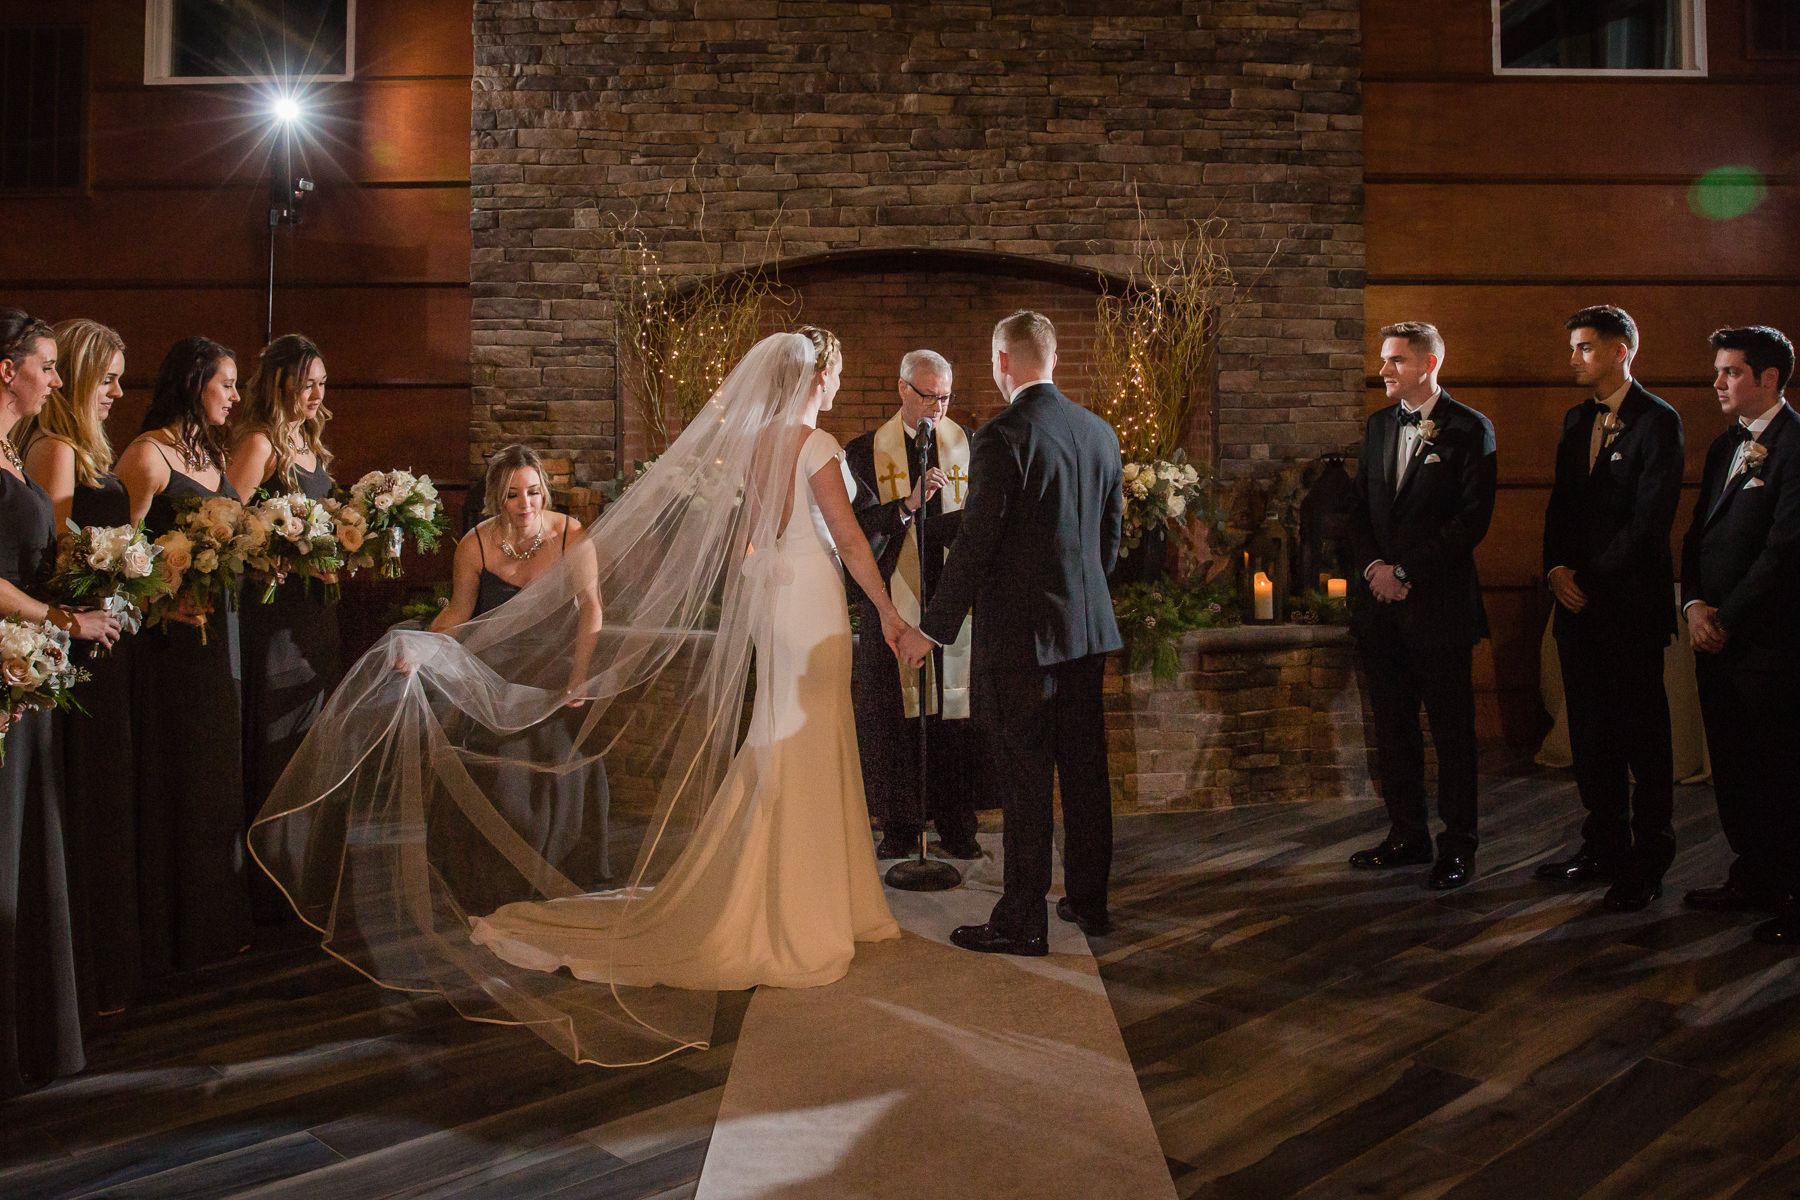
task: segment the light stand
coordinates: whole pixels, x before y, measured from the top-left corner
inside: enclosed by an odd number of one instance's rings
[[[954,889],[963,881],[960,871],[948,862],[930,859],[927,854],[928,788],[927,700],[926,686],[936,675],[926,673],[922,664],[920,671],[918,726],[918,795],[919,845],[918,858],[901,861],[892,866],[884,876],[885,882],[898,890],[935,891]],[[914,532],[919,562],[919,608],[924,613],[928,602],[926,533],[927,503],[922,502],[914,520]],[[928,469],[934,428],[929,420],[921,420],[915,440],[918,459],[914,478],[923,480]]]
[[[285,97],[277,102],[275,110],[280,129],[278,141],[271,149],[269,187],[267,300],[265,346],[273,342],[274,313],[276,230],[284,224],[298,228],[301,222],[301,205],[306,196],[314,190],[314,182],[296,173],[294,158],[294,127],[300,116],[299,105],[291,98]]]

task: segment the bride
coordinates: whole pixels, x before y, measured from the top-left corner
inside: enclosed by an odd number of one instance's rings
[[[815,424],[838,390],[842,351],[831,333],[811,327],[758,342],[652,468],[602,514],[580,548],[505,604],[445,633],[394,632],[361,660],[332,699],[251,829],[251,849],[333,954],[389,988],[442,994],[466,1017],[526,1024],[574,1059],[621,1066],[707,1043],[717,989],[826,984],[844,975],[858,942],[899,936],[877,874],[849,703],[850,631],[839,563],[883,601],[882,634],[891,644],[903,629],[852,512],[837,442]],[[487,796],[475,780],[523,780],[584,770],[603,757],[611,780],[610,843],[636,853],[625,887],[545,861],[514,823],[521,805],[556,801]],[[494,761],[532,739],[454,737],[469,721],[506,735],[552,720],[572,701],[585,707],[579,733],[554,762]],[[587,666],[571,671],[571,646],[594,639]],[[595,594],[606,612],[599,634],[590,629]],[[529,797],[567,797],[571,789],[534,787]],[[755,703],[745,724],[744,697],[753,674]]]

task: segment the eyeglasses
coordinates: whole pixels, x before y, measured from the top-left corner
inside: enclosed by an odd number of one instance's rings
[[[939,394],[928,393],[920,389],[909,380],[902,377],[899,381],[915,393],[920,399],[936,404],[943,404],[947,406],[955,400],[955,392]]]

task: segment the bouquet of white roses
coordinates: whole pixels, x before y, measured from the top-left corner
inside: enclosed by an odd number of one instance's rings
[[[270,527],[259,515],[228,496],[201,499],[187,498],[176,501],[177,515],[175,528],[158,538],[155,544],[162,549],[156,565],[164,578],[165,592],[151,606],[148,624],[164,623],[185,598],[195,610],[209,610],[217,599],[229,600],[235,593],[240,576],[247,566],[269,564]],[[206,641],[206,627],[203,621],[199,628],[203,645]]]
[[[1125,463],[1123,467],[1124,510],[1121,556],[1140,545],[1146,533],[1173,523],[1185,525],[1188,511],[1202,500],[1205,486],[1196,469],[1186,461],[1184,452],[1176,450],[1173,460]]]
[[[60,539],[56,569],[49,586],[62,598],[77,606],[96,605],[115,616],[126,633],[135,633],[140,628],[145,607],[164,590],[164,578],[155,566],[162,549],[150,543],[141,524],[107,527],[80,527],[70,520],[67,535]],[[93,653],[103,653],[97,645]]]
[[[251,567],[267,574],[269,579],[262,596],[262,604],[272,603],[279,585],[289,572],[299,570],[318,576],[328,576],[344,565],[338,546],[334,516],[324,503],[300,493],[271,496],[251,510],[251,517],[268,528],[263,552],[248,562]],[[326,583],[328,596],[335,593],[335,584]]]
[[[8,716],[16,709],[79,708],[70,693],[72,687],[90,678],[89,673],[73,664],[69,652],[70,636],[47,622],[39,623],[7,618],[0,621],[0,686],[5,687],[0,712]],[[0,726],[0,763],[4,762],[4,728]]]
[[[432,553],[449,528],[438,493],[428,474],[416,476],[404,470],[370,472],[350,487],[348,497],[333,514],[340,543],[344,546],[351,569],[379,564],[381,577],[396,578],[402,576],[401,553],[409,535],[420,553]]]

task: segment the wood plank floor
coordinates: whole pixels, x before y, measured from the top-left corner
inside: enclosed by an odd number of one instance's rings
[[[1721,878],[1726,857],[1707,788],[1678,790],[1680,854],[1663,903],[1630,917],[1601,913],[1598,890],[1562,891],[1531,882],[1530,868],[1570,837],[1577,804],[1565,773],[1525,773],[1487,781],[1477,883],[1445,897],[1420,889],[1421,870],[1381,876],[1349,871],[1343,859],[1386,829],[1376,806],[1335,802],[1121,819],[1115,880],[1116,933],[1093,943],[1179,1194],[1200,1197],[1742,1197],[1800,1196],[1800,958],[1753,944],[1747,919],[1682,911],[1679,892]],[[659,1198],[692,1196],[749,994],[722,996],[715,1047],[648,1067],[614,1072],[571,1065],[527,1033],[460,1021],[442,1004],[379,991],[286,929],[232,963],[175,981],[141,1006],[97,1024],[88,1073],[0,1106],[0,1197],[534,1197]]]

